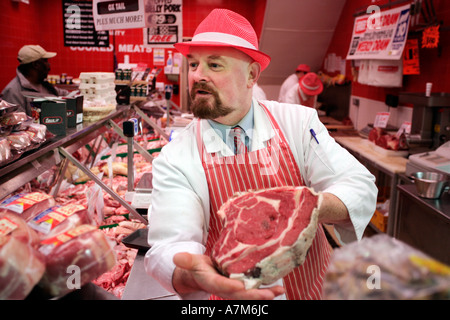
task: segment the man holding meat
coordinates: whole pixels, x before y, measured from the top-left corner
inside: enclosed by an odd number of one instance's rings
[[[193,113],[198,118],[165,147],[153,163],[153,181],[152,206],[149,216],[149,243],[151,247],[146,256],[145,263],[147,273],[159,281],[163,287],[185,299],[223,298],[228,299],[320,299],[323,279],[331,253],[321,223],[333,224],[343,243],[360,239],[375,209],[377,192],[373,175],[330,137],[314,109],[292,104],[283,104],[273,101],[258,101],[252,97],[252,88],[270,61],[270,57],[258,50],[257,36],[251,25],[244,17],[225,9],[214,9],[198,27],[191,42],[179,43],[174,46],[188,59],[189,71],[188,79]],[[319,226],[304,263],[274,284],[263,288],[246,290],[243,282],[220,275],[211,263],[210,252],[223,227],[216,213],[223,203],[236,192],[253,188],[264,189],[286,185],[310,187],[323,195],[319,210]],[[271,155],[262,162],[262,154]]]

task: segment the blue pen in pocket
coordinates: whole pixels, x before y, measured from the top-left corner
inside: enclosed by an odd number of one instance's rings
[[[316,136],[316,134],[314,130],[312,129],[310,129],[311,134],[316,141],[318,145],[319,143],[319,142]]]

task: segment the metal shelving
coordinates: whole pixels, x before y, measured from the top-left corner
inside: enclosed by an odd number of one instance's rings
[[[5,198],[22,186],[54,166],[62,164],[64,158],[73,163],[127,209],[133,217],[147,224],[147,222],[135,209],[111,189],[106,185],[85,166],[72,156],[75,151],[84,146],[111,128],[121,128],[115,123],[127,119],[134,111],[132,106],[119,106],[116,111],[110,114],[103,119],[94,123],[83,122],[74,128],[68,128],[66,136],[57,136],[45,143],[38,149],[26,153],[19,159],[1,168],[0,169],[0,199]]]

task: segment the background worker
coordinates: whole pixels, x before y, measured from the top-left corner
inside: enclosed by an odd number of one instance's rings
[[[288,92],[290,88],[297,84],[298,84],[298,82],[306,73],[310,72],[310,67],[306,64],[299,64],[296,69],[295,72],[285,79],[282,85],[281,86],[278,99],[278,102],[287,102],[286,99],[287,92]]]
[[[18,51],[18,57],[19,65],[16,70],[16,77],[11,80],[2,92],[2,98],[8,102],[19,106],[18,110],[25,112],[31,117],[31,107],[30,102],[34,99],[27,97],[66,96],[70,92],[56,87],[46,81],[50,68],[50,64],[48,59],[56,56],[56,53],[47,51],[39,45],[25,45]]]
[[[323,92],[323,85],[319,77],[314,73],[310,72],[301,78],[288,92],[286,96],[286,103],[294,104],[298,104],[317,109],[318,105],[317,99],[319,94]]]

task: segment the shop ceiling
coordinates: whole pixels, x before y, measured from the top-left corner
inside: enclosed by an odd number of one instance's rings
[[[270,65],[262,74],[259,83],[268,85],[272,84],[277,85],[282,83],[286,77],[294,72],[296,66],[301,63],[305,63],[311,66],[312,71],[318,71],[322,65],[323,60],[327,51],[346,0],[267,0],[264,22],[260,42],[260,49],[272,57]]]

